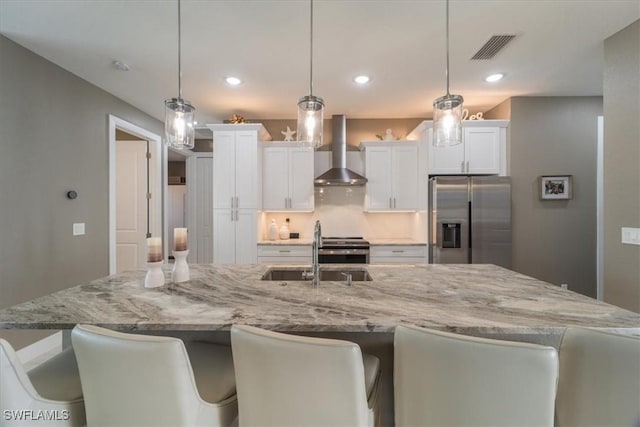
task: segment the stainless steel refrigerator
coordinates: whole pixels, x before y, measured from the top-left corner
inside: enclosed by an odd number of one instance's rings
[[[511,183],[509,177],[487,176],[438,176],[430,179],[429,188],[429,230],[430,234],[429,263],[488,263],[511,268]]]

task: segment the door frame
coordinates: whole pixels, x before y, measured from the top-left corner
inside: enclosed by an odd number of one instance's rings
[[[108,136],[109,200],[109,274],[115,274],[116,270],[116,129],[120,129],[130,134],[149,141],[149,149],[152,156],[151,161],[154,162],[159,175],[151,190],[153,194],[160,196],[152,199],[153,211],[160,214],[159,219],[150,229],[154,235],[164,236],[163,230],[166,230],[165,209],[166,204],[164,190],[167,180],[167,166],[164,160],[167,156],[166,147],[162,143],[161,136],[156,134],[116,116],[108,114]],[[163,239],[165,247],[164,253],[166,260],[167,254],[166,249],[167,241]]]

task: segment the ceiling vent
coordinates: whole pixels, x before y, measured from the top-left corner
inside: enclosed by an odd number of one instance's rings
[[[471,59],[474,60],[486,60],[491,59],[501,50],[514,38],[517,36],[513,35],[494,35],[477,51]]]

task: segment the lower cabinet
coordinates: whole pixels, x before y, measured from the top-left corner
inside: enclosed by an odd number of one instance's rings
[[[213,253],[214,263],[221,264],[255,264],[257,261],[257,252],[256,248],[257,242],[257,214],[256,210],[250,209],[214,209],[214,216],[213,220],[214,228],[213,232],[214,240],[214,248]]]
[[[311,245],[293,245],[277,244],[271,245],[267,244],[265,245],[258,245],[258,263],[263,264],[311,264],[312,260],[312,250]]]
[[[372,245],[370,248],[370,264],[422,264],[427,263],[427,245]]]

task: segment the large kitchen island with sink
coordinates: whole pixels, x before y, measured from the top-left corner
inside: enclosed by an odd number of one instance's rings
[[[166,285],[148,290],[143,286],[145,270],[136,270],[103,278],[11,307],[0,310],[0,328],[69,330],[79,323],[98,325],[123,331],[180,336],[185,339],[204,339],[227,343],[231,324],[245,324],[278,331],[351,340],[359,343],[365,351],[380,357],[384,376],[384,425],[392,425],[393,391],[392,387],[393,333],[397,324],[407,324],[470,335],[525,341],[558,346],[564,328],[569,325],[600,328],[621,333],[640,335],[640,315],[494,265],[413,265],[391,266],[350,264],[323,266],[332,280],[321,280],[317,288],[312,287],[310,281],[299,280],[300,266],[292,267],[257,265],[191,265],[191,281],[175,284],[170,282],[170,265],[165,266]],[[352,270],[352,286],[347,286],[347,280],[340,273]]]

